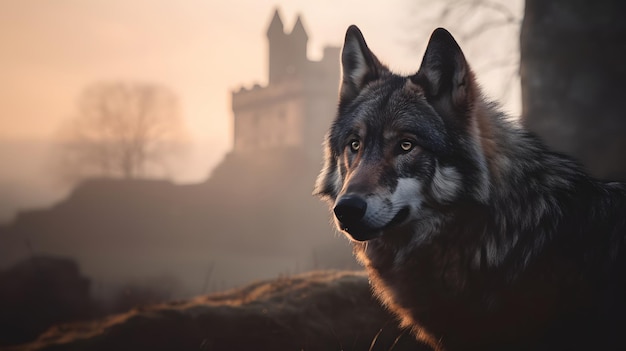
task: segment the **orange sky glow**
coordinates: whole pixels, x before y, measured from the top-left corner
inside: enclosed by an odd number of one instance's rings
[[[91,84],[104,81],[150,82],[165,85],[178,95],[181,115],[193,144],[202,145],[202,150],[168,175],[177,180],[202,181],[232,145],[232,116],[230,94],[242,86],[251,87],[254,83],[266,84],[268,56],[265,32],[275,9],[279,10],[286,27],[289,31],[300,13],[309,36],[309,56],[318,60],[325,45],[341,46],[346,28],[356,23],[362,30],[369,45],[379,58],[401,74],[417,71],[429,33],[436,27],[454,25],[432,21],[433,14],[442,2],[419,0],[362,1],[356,0],[131,0],[84,1],[80,0],[15,0],[0,2],[0,105],[0,141],[30,140],[49,141],[60,135],[60,129],[67,120],[76,115],[76,102],[82,90]],[[12,167],[0,167],[0,184],[9,190],[15,180],[32,183],[27,187],[33,194],[32,180],[50,176],[49,172],[34,164],[39,161],[20,155],[20,146],[9,150],[0,150],[0,163],[11,163]],[[518,39],[514,31],[501,39],[471,46],[459,41],[471,63],[481,63],[476,59],[496,51],[509,52],[516,56]],[[490,68],[483,74],[478,68],[478,77],[490,96],[497,95],[502,89]],[[505,108],[515,114],[519,114],[519,97],[505,102]],[[500,0],[521,16],[524,2]],[[470,12],[467,17],[467,24],[477,17]],[[511,94],[519,96],[519,88]]]
[[[274,9],[279,8],[287,28],[294,24],[296,13],[302,13],[310,38],[310,56],[319,56],[323,44],[340,45],[346,27],[353,22],[359,25],[376,53],[401,70],[416,69],[420,57],[409,58],[405,43],[411,36],[406,33],[411,21],[409,0],[394,0],[386,3],[357,1],[193,0],[182,2],[167,0],[120,0],[98,1],[62,0],[56,1],[20,0],[1,2],[0,7],[1,75],[4,81],[0,89],[0,138],[46,138],[54,136],[61,121],[74,113],[76,99],[82,89],[91,83],[103,80],[131,80],[152,81],[170,86],[180,97],[185,120],[195,138],[214,140],[220,144],[230,144],[230,91],[242,85],[265,81],[267,59],[265,31]]]
[[[302,13],[310,36],[310,50],[313,57],[326,44],[340,45],[345,27],[353,22],[373,28],[369,31],[390,34],[390,41],[399,46],[394,38],[391,14],[397,16],[402,13],[402,1],[389,2],[385,7],[396,6],[395,10],[378,13],[379,5],[363,6],[363,2],[349,1],[337,6],[336,2],[270,1],[246,0],[224,1],[206,1],[194,0],[183,2],[164,0],[127,1],[123,0],[99,1],[62,0],[54,2],[31,0],[1,2],[0,11],[2,54],[1,74],[5,83],[0,87],[0,138],[50,138],[55,136],[61,123],[75,112],[75,102],[82,89],[93,82],[116,80],[147,81],[168,85],[181,99],[182,114],[194,139],[214,141],[220,148],[228,148],[231,142],[230,118],[230,91],[240,86],[265,81],[267,57],[264,32],[274,9],[279,7],[287,27],[293,24],[297,13]]]

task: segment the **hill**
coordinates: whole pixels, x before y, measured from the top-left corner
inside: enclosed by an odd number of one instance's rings
[[[96,295],[107,296],[128,283],[141,284],[143,280],[164,277],[176,282],[167,287],[169,296],[180,298],[233,287],[255,279],[264,279],[287,273],[291,274],[316,268],[356,268],[346,240],[334,234],[326,206],[310,195],[320,163],[299,149],[278,149],[260,154],[228,154],[206,182],[190,185],[177,185],[168,181],[146,180],[96,179],[86,181],[72,191],[69,197],[49,208],[22,212],[11,224],[0,227],[0,269],[32,255],[51,255],[75,259],[84,273],[92,280]]]
[[[364,273],[341,271],[320,271],[255,283],[223,293],[197,297],[193,299],[135,309],[130,312],[87,323],[68,324],[52,328],[35,342],[5,350],[20,351],[47,350],[153,350],[335,350],[428,350],[416,342],[408,332],[397,328],[395,320],[372,298],[367,278]]]

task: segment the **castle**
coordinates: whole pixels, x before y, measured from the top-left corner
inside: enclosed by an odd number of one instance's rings
[[[277,9],[267,31],[269,46],[269,77],[267,86],[256,85],[250,89],[243,88],[232,93],[232,106],[234,117],[234,152],[239,154],[255,151],[275,148],[296,147],[302,148],[313,157],[321,157],[321,145],[323,137],[335,114],[339,79],[339,63],[340,47],[325,47],[321,61],[310,61],[307,56],[308,36],[299,15],[291,32],[287,34]]]

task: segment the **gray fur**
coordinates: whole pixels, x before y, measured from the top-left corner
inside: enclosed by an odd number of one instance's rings
[[[624,251],[626,232],[626,185],[619,183],[606,184],[591,178],[570,158],[547,150],[543,143],[515,123],[484,99],[460,48],[448,32],[440,28],[433,33],[419,71],[410,77],[393,74],[370,52],[358,28],[349,28],[342,58],[344,73],[337,116],[327,136],[325,165],[317,180],[315,190],[334,209],[337,226],[353,241],[356,258],[367,268],[376,294],[420,339],[439,350],[601,350],[626,349],[621,333],[626,327],[626,255]],[[359,149],[351,149],[351,142],[358,141]]]

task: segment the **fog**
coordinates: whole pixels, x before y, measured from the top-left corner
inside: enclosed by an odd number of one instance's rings
[[[190,1],[182,5],[168,0],[129,2],[118,0],[100,3],[65,0],[51,4],[27,0],[0,4],[0,41],[6,44],[0,74],[6,79],[0,93],[0,270],[9,271],[21,261],[55,265],[53,260],[34,260],[45,256],[74,262],[88,283],[88,297],[110,305],[119,300],[121,291],[151,291],[156,300],[182,298],[233,288],[251,281],[320,269],[358,269],[347,240],[334,231],[326,204],[311,196],[314,181],[322,163],[322,137],[334,116],[339,75],[338,53],[347,26],[354,23],[360,26],[374,52],[398,72],[416,71],[430,30],[439,25],[451,25],[461,32],[465,29],[453,18],[438,23],[438,5],[400,0],[365,5],[359,1]],[[153,141],[124,132],[73,140],[63,132],[64,125],[99,110],[98,118],[118,119],[107,99],[81,110],[81,96],[88,87],[102,82],[153,84],[170,89],[177,98],[176,110],[187,136],[164,140],[176,150],[152,164],[138,164],[136,174],[111,171],[114,163],[142,162],[164,148],[138,148]],[[518,27],[514,24],[484,37],[461,39],[489,95],[504,101],[506,110],[519,113],[519,83],[516,75]],[[299,35],[298,25],[307,33],[302,52],[279,49],[272,57],[266,34],[278,8],[282,35]],[[290,91],[280,82],[293,73],[292,62],[304,62],[294,75],[305,82],[315,81],[315,94],[303,96],[281,105],[263,96]],[[67,155],[67,144],[74,145],[72,161],[89,168],[87,173],[66,174],[77,166],[58,161]],[[482,54],[481,45],[492,42],[500,43],[498,61]],[[142,122],[150,110],[148,101],[128,108]],[[515,1],[510,10],[521,19],[521,1]],[[130,139],[133,152],[117,152]],[[275,83],[271,79],[272,58],[278,73]],[[487,20],[493,14],[485,13],[469,21]],[[76,134],[84,137],[102,126]]]
[[[76,184],[64,180],[55,170],[56,166],[54,162],[59,142],[43,139],[5,139],[0,141],[0,164],[5,165],[0,172],[0,223],[10,223],[20,211],[45,208],[50,206],[66,197]],[[185,145],[184,151],[173,159],[169,159],[163,167],[150,176],[153,178],[167,178],[178,184],[188,184],[200,182],[206,180],[212,170],[224,156],[224,145],[208,142],[191,142]]]

